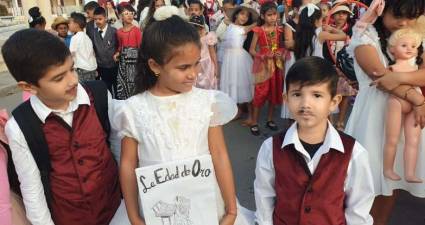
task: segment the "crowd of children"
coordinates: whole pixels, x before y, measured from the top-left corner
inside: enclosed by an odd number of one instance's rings
[[[16,32],[3,44],[2,54],[9,71],[24,92],[24,102],[14,110],[10,118],[1,110],[0,118],[0,221],[6,225],[145,224],[142,208],[139,201],[135,169],[210,154],[214,168],[217,217],[220,225],[346,224],[355,225],[387,225],[399,188],[419,197],[425,197],[425,162],[423,148],[425,137],[420,131],[425,125],[425,100],[420,87],[425,86],[423,42],[425,38],[424,27],[425,0],[369,0],[358,2],[347,0],[324,1],[302,0],[283,1],[267,0],[212,0],[198,1],[140,0],[136,11],[131,2],[115,5],[113,0],[86,3],[84,13],[74,12],[67,18],[59,16],[53,21],[50,32],[46,32],[46,21],[38,7],[30,8],[29,29]],[[265,127],[278,133],[264,141],[258,153],[255,172],[254,191],[256,207],[255,215],[249,215],[237,202],[233,174],[222,129],[228,122],[244,118],[240,125],[248,127],[251,134],[257,136],[262,133],[260,119],[261,109],[267,103]],[[281,116],[292,123],[287,127],[278,127],[275,116],[277,108],[281,109]],[[353,80],[341,60],[352,62]],[[403,149],[403,154],[396,154],[398,149]]]

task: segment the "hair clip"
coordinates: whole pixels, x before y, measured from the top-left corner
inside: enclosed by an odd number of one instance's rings
[[[306,7],[308,11],[307,12],[308,17],[311,17],[315,11],[315,10],[319,10],[320,12],[320,8],[314,4],[312,3],[308,3],[308,4],[301,7],[299,11],[300,12],[302,12]]]

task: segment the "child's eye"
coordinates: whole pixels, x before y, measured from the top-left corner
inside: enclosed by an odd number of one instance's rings
[[[63,80],[63,76],[58,76],[60,77],[57,77],[52,81],[57,82],[61,82],[59,81]]]
[[[184,66],[180,66],[177,68],[181,70],[185,70],[190,66],[186,65],[182,65]]]
[[[301,96],[301,94],[299,93],[293,93],[292,96],[297,97]]]
[[[314,94],[314,97],[319,98],[323,96],[319,94]]]

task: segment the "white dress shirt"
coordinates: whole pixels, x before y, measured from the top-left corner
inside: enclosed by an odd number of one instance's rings
[[[20,182],[20,186],[26,211],[26,215],[32,225],[54,225],[45,197],[43,186],[41,180],[40,172],[29,148],[25,138],[14,117],[13,117],[6,123],[5,132],[8,138],[14,164]],[[70,102],[68,109],[64,111],[52,110],[47,106],[36,96],[31,96],[30,100],[31,106],[35,113],[42,123],[45,123],[46,119],[52,112],[60,117],[70,126],[72,126],[73,113],[78,109],[79,105],[90,105],[90,100],[88,95],[84,88],[79,83],[77,90],[77,95],[75,99]],[[108,110],[110,115],[112,100],[111,95],[108,92]]]
[[[368,159],[368,152],[357,142],[355,142],[344,185],[345,197],[345,217],[348,225],[373,225],[373,220],[369,213],[374,199],[373,181]],[[254,182],[254,188],[256,207],[256,222],[260,225],[273,225],[273,214],[276,196],[274,185],[275,185],[275,171],[273,161],[273,142],[271,137],[264,141],[259,152],[255,172],[256,178]],[[324,142],[312,158],[302,145],[298,136],[297,125],[296,122],[288,129],[281,147],[293,144],[296,150],[302,154],[312,175],[318,165],[322,155],[328,153],[331,148],[344,153],[344,149],[342,141],[339,134],[333,126],[328,122],[328,128]]]
[[[97,69],[97,64],[94,51],[92,42],[88,35],[84,32],[80,31],[82,32],[78,32],[72,36],[69,48],[74,60],[74,68],[78,68],[83,69],[89,71],[93,71]]]
[[[102,40],[105,36],[109,25],[107,23],[103,29],[99,28],[97,28],[98,32],[102,31],[101,36],[102,36]]]

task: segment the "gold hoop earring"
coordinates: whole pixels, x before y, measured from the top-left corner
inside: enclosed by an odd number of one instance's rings
[[[155,73],[157,72],[154,73],[156,77],[159,77],[160,75],[160,73]]]

